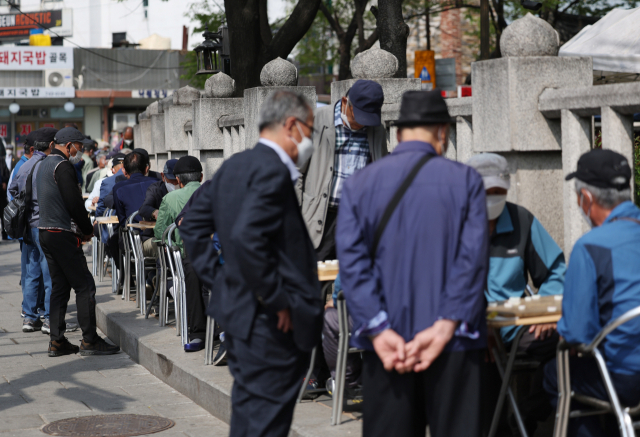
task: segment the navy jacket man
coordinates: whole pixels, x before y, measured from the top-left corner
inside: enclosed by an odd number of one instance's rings
[[[361,170],[345,182],[338,218],[336,239],[342,285],[354,326],[353,343],[366,350],[363,358],[364,436],[425,435],[428,422],[432,436],[480,436],[480,382],[486,335],[484,285],[488,267],[488,239],[485,197],[482,179],[474,169],[441,157],[446,150],[450,116],[439,91],[411,91],[404,94],[397,123],[399,144],[391,154]],[[375,231],[387,206],[410,171],[426,155],[433,156],[418,173],[391,216],[374,254],[372,250]]]
[[[125,157],[124,162],[124,173],[128,178],[115,184],[112,190],[114,206],[119,222],[120,226],[125,226],[125,223],[129,216],[140,209],[144,201],[148,187],[158,180],[145,176],[148,170],[149,165],[144,156],[136,152],[132,152]],[[141,218],[138,214],[134,219],[134,223],[139,222]]]
[[[632,174],[627,158],[611,150],[595,149],[582,155],[578,162],[577,171],[567,176],[567,180],[575,178],[575,189],[580,212],[592,229],[575,243],[566,274],[561,318],[557,326],[558,332],[569,344],[589,344],[608,323],[612,322],[626,312],[640,306],[640,272],[637,261],[640,256],[640,210],[631,200],[630,182]],[[599,346],[612,382],[622,407],[635,407],[640,401],[640,319],[635,318],[612,331]],[[582,357],[575,355],[569,358],[571,390],[580,394],[610,401],[600,372],[593,358],[586,354]],[[611,415],[602,422],[597,415],[569,419],[568,436],[604,436],[621,435],[618,425]],[[545,365],[545,386],[555,407],[557,403],[557,364],[555,359]]]
[[[312,348],[320,341],[323,306],[321,301],[315,253],[299,208],[294,186],[299,174],[296,166],[304,165],[314,149],[310,137],[313,126],[313,111],[304,98],[288,91],[276,91],[267,98],[260,111],[260,141],[254,148],[235,155],[226,161],[216,173],[210,185],[193,204],[185,217],[180,230],[186,250],[196,272],[212,291],[210,311],[224,329],[229,368],[233,376],[231,436],[288,436],[297,394],[302,384]],[[211,241],[213,232],[218,232],[225,264],[219,265],[218,254]]]

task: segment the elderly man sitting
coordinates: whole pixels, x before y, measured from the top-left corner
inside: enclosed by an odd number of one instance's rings
[[[578,240],[574,246],[566,275],[562,317],[558,324],[558,331],[569,344],[590,343],[604,326],[628,311],[640,305],[640,270],[637,263],[640,258],[640,211],[631,200],[630,180],[632,174],[627,158],[610,150],[594,149],[579,158],[577,171],[567,176],[567,180],[574,179],[580,213],[593,229]],[[633,319],[612,332],[600,347],[619,398],[623,405],[638,405],[640,397],[640,319]],[[609,400],[602,378],[593,359],[571,356],[570,361],[571,389],[583,395]],[[619,435],[613,416],[607,416],[603,424],[596,415],[570,419],[568,433],[572,436],[608,436]],[[545,388],[552,398],[552,403],[557,405],[557,365],[555,359],[545,366]]]

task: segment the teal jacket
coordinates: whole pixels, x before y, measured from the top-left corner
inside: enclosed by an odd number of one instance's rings
[[[156,225],[154,229],[154,236],[157,241],[161,240],[164,232],[175,220],[178,215],[182,210],[192,195],[200,186],[200,182],[190,182],[182,188],[165,195],[160,205]],[[178,231],[176,230],[175,244],[180,248],[184,257],[183,243]]]
[[[563,294],[566,267],[564,255],[561,249],[534,215],[523,207],[508,202],[497,222],[495,231],[490,242],[490,265],[485,294],[488,302],[506,300],[512,297],[523,297],[529,275],[540,296]],[[515,336],[517,327],[507,327],[500,330],[504,342],[509,343]]]

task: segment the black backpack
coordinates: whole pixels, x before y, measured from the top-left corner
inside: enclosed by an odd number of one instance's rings
[[[33,167],[27,179],[25,187],[5,208],[3,214],[3,223],[6,234],[13,239],[17,239],[22,238],[28,242],[30,241],[29,226],[27,220],[28,208],[28,204],[32,196],[32,179],[34,171],[39,162]]]

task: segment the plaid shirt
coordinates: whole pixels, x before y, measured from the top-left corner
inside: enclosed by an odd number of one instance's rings
[[[356,131],[352,131],[343,125],[341,117],[341,99],[335,105],[334,115],[335,131],[336,135],[335,142],[335,155],[333,179],[330,198],[329,205],[333,207],[338,207],[344,182],[351,175],[358,170],[364,168],[372,159],[368,142],[366,128]]]

